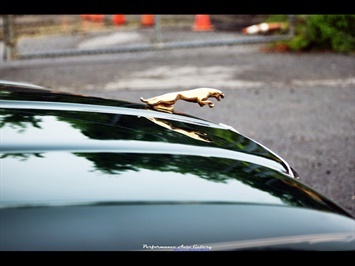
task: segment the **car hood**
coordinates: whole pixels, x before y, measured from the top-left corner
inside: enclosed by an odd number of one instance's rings
[[[143,104],[71,94],[31,87],[21,84],[2,83],[0,87],[1,113],[1,161],[2,181],[1,208],[128,203],[180,203],[226,203],[265,204],[302,207],[334,212],[349,216],[347,212],[329,199],[296,180],[294,171],[283,159],[262,145],[239,133],[231,127],[222,124],[218,124],[181,113],[165,113],[149,109]]]

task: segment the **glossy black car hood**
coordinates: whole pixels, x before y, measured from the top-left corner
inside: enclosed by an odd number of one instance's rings
[[[187,202],[196,203],[236,203],[276,205],[302,207],[333,212],[349,216],[341,207],[295,179],[291,168],[279,157],[271,151],[227,126],[203,120],[183,114],[170,114],[147,109],[145,105],[141,104],[77,95],[20,86],[15,84],[1,84],[0,88],[1,110],[1,179],[2,185],[1,208],[19,207],[106,204],[127,202],[134,203],[160,202],[171,203]]]

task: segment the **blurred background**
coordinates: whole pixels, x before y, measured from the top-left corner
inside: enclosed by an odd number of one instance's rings
[[[107,54],[153,50],[158,51],[169,49],[261,43],[272,43],[274,49],[295,51],[324,50],[353,54],[355,49],[355,15],[267,15],[263,14],[233,15],[126,15],[122,14],[110,15],[0,15],[0,46],[1,60],[6,61],[20,59],[83,55]]]
[[[2,59],[6,60],[25,59],[39,57],[69,56],[80,55],[118,53],[125,52],[208,46],[227,45],[245,43],[267,42],[271,40],[280,40],[285,39],[287,33],[291,33],[293,16],[287,15],[276,17],[280,21],[262,25],[265,27],[255,26],[267,21],[269,15],[127,15],[120,15],[3,15],[1,19]],[[279,35],[269,38],[265,35]],[[259,33],[265,34],[261,37]]]

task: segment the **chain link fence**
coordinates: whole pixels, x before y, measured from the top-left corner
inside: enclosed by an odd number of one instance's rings
[[[290,38],[293,34],[293,15],[288,15],[289,23],[277,23],[269,24],[263,23],[268,15],[1,15],[0,20],[0,53],[2,60],[7,61],[23,59],[98,54],[104,54],[153,50],[157,51],[165,49],[191,48],[195,47],[229,45],[255,43],[263,43]]]

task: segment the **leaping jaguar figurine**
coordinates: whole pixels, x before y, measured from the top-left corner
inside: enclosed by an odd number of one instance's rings
[[[173,106],[179,99],[184,100],[190,102],[196,102],[202,107],[205,105],[209,105],[210,108],[214,107],[214,103],[207,98],[213,97],[220,101],[221,98],[224,98],[224,94],[219,90],[211,88],[198,88],[196,89],[177,92],[168,93],[163,95],[147,99],[140,98],[140,100],[155,109],[165,111],[173,111]]]

